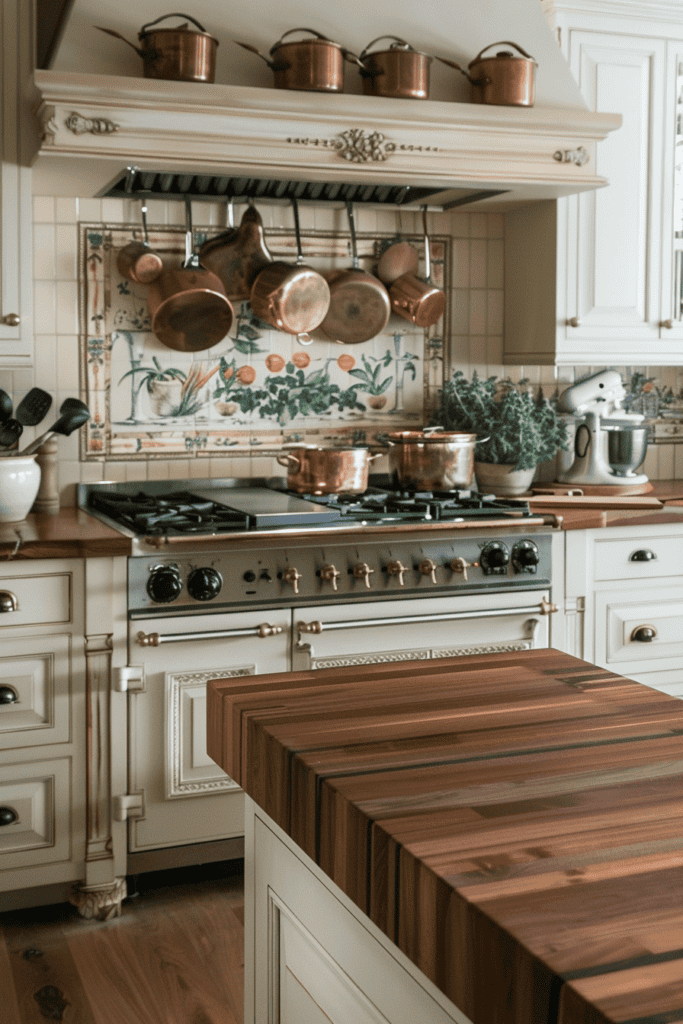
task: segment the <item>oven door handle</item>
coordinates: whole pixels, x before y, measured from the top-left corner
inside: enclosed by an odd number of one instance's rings
[[[400,625],[418,623],[430,623],[443,621],[494,618],[515,615],[549,615],[557,611],[558,607],[544,597],[538,605],[456,612],[437,614],[427,614],[373,619],[367,618],[348,621],[323,622],[316,620],[311,622],[297,621],[296,626],[298,634],[319,634],[325,631],[377,626]]]
[[[146,633],[139,631],[136,635],[136,640],[139,645],[145,647],[157,647],[162,644],[180,642],[223,639],[247,636],[255,636],[259,638],[264,638],[284,633],[284,627],[271,625],[266,622],[254,627],[238,628],[227,630],[165,634],[153,633]]]

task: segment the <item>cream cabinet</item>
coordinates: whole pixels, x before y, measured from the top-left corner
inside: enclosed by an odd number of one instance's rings
[[[626,364],[683,365],[683,321],[681,317],[681,265],[675,235],[676,150],[679,126],[680,65],[683,54],[683,3],[677,0],[665,5],[654,0],[636,4],[629,0],[544,0],[545,11],[590,110],[620,113],[623,126],[598,146],[596,172],[611,183],[596,191],[540,204],[530,211],[508,213],[506,232],[506,362],[566,365]]]
[[[569,653],[683,699],[683,518],[680,525],[663,524],[630,530],[626,527],[567,532],[565,568],[565,618],[575,617],[576,629],[566,631],[572,641],[566,646]]]
[[[5,893],[0,902],[9,907],[7,893],[81,881],[85,873],[86,813],[85,777],[86,743],[83,569],[79,560],[56,560],[5,564],[0,579],[0,819],[0,890]]]
[[[33,68],[33,4],[20,0],[3,0],[0,10],[0,53],[3,57],[0,72],[0,366],[8,367],[29,365],[33,353],[31,172],[27,158],[29,132],[25,110],[24,81]]]

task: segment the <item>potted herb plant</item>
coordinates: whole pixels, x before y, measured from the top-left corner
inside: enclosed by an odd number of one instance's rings
[[[482,439],[476,450],[475,473],[480,490],[503,495],[522,494],[529,488],[538,464],[552,458],[559,448],[568,449],[567,428],[552,402],[545,398],[541,389],[535,397],[526,378],[515,384],[509,377],[499,380],[494,376],[483,379],[475,372],[469,381],[461,371],[456,371],[440,392],[438,405],[431,422],[449,431],[458,430],[479,435]]]

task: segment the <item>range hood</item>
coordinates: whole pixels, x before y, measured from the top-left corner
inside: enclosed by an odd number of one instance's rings
[[[360,95],[307,93],[243,86],[212,85],[42,70],[34,72],[34,103],[39,131],[34,164],[34,193],[62,196],[153,195],[169,198],[180,195],[203,199],[251,196],[262,201],[283,201],[296,194],[303,202],[331,203],[356,202],[448,208],[467,203],[481,208],[506,210],[525,203],[591,190],[606,184],[596,169],[597,146],[621,121],[619,116],[570,107],[504,107],[462,102],[391,100]]]

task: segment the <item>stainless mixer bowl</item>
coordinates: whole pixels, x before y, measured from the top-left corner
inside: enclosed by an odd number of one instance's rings
[[[608,445],[608,461],[615,474],[619,476],[627,476],[633,474],[642,464],[645,458],[647,449],[648,431],[647,427],[627,425],[623,426],[614,426],[607,429]]]

